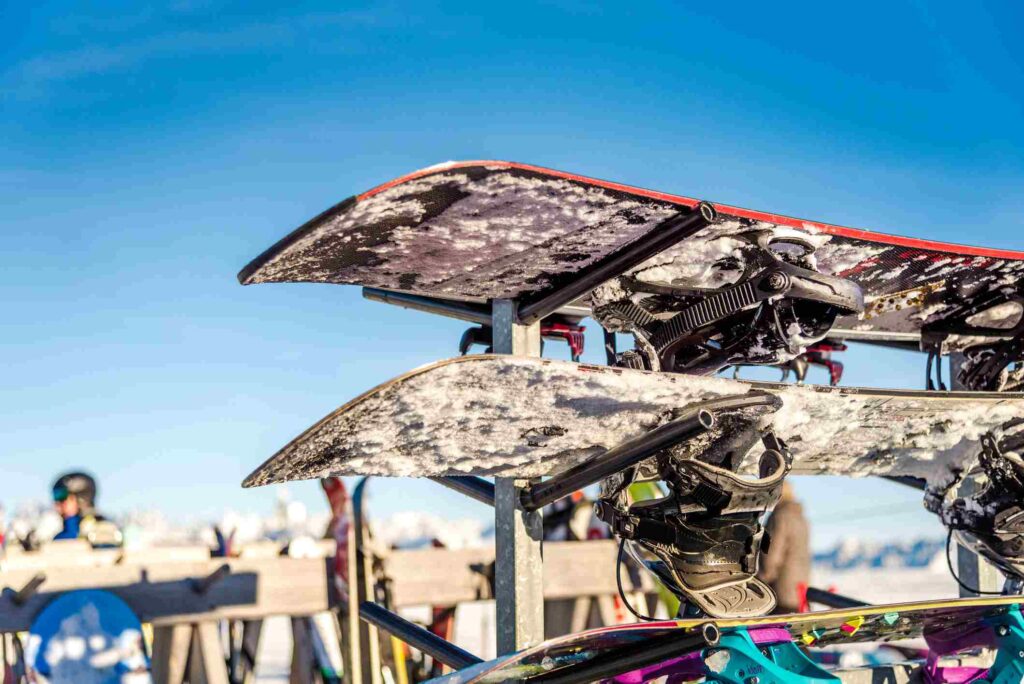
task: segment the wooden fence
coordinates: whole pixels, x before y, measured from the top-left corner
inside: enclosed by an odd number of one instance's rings
[[[151,548],[140,550],[94,550],[81,541],[51,543],[38,553],[11,549],[0,565],[0,633],[25,632],[40,609],[60,593],[77,589],[105,589],[121,597],[145,623],[152,625],[152,654],[154,677],[158,682],[251,682],[263,619],[273,616],[292,617],[292,682],[312,682],[314,668],[309,652],[309,625],[304,619],[329,611],[336,615],[351,608],[340,604],[333,582],[333,542],[320,542],[318,556],[298,559],[280,555],[276,543],[245,546],[237,558],[212,558],[206,547]],[[610,541],[545,543],[544,591],[548,604],[548,637],[626,618],[614,601],[616,545]],[[491,596],[486,570],[494,561],[493,548],[457,550],[432,549],[384,551],[381,559],[393,609],[401,610],[419,606],[450,606]],[[235,653],[226,652],[220,630],[226,621],[242,636],[234,645]],[[635,601],[654,590],[646,574]],[[344,616],[332,638],[352,633]],[[379,672],[367,671],[359,677],[360,681],[378,681]],[[341,650],[351,658],[350,643]]]

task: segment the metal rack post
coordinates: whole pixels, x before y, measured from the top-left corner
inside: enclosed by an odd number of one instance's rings
[[[958,576],[965,585],[975,588],[983,592],[997,592],[1001,590],[1003,585],[1002,577],[997,568],[973,551],[961,545],[957,545],[956,559]],[[958,382],[957,375],[964,358],[962,353],[957,352],[949,354],[950,388],[954,391],[967,389]],[[959,496],[968,496],[973,493],[976,483],[968,478],[959,489]],[[965,597],[978,595],[961,587],[960,596]]]
[[[544,637],[544,616],[542,558],[542,519],[540,511],[528,513],[520,506],[520,492],[530,481],[495,477],[495,544],[496,548],[495,589],[497,620],[497,649],[499,654],[507,654],[540,643]],[[527,325],[518,323],[515,300],[494,300],[492,312],[493,352],[526,356],[540,356],[540,326],[538,322]]]

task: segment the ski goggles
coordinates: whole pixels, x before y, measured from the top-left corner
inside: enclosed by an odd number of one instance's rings
[[[53,489],[53,498],[54,502],[59,503],[66,501],[69,496],[69,492],[67,488],[63,486],[58,486]]]

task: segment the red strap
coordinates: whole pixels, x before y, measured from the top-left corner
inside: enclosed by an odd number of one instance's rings
[[[798,612],[802,613],[809,612],[809,602],[807,597],[808,585],[806,582],[799,582],[797,585],[797,589],[799,600],[799,605]]]

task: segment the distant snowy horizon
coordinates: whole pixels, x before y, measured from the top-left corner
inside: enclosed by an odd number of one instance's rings
[[[331,516],[325,503],[323,509],[310,511],[303,502],[292,499],[286,490],[282,490],[272,510],[261,512],[225,508],[217,520],[173,520],[157,507],[110,514],[125,533],[126,544],[137,547],[195,543],[214,544],[214,527],[229,535],[233,533],[236,544],[264,540],[285,542],[300,535],[318,538],[326,535]],[[839,571],[893,568],[926,568],[938,563],[945,567],[945,541],[943,537],[923,536],[906,539],[884,539],[846,536],[831,545],[815,548],[812,561],[816,567]],[[369,517],[376,540],[383,546],[394,548],[418,548],[437,543],[455,549],[487,546],[493,543],[494,523],[478,517],[447,518],[434,513],[410,510]],[[0,528],[11,541],[24,537],[33,529],[38,540],[49,540],[59,531],[61,524],[58,516],[46,502],[33,502],[5,512],[0,507]]]

